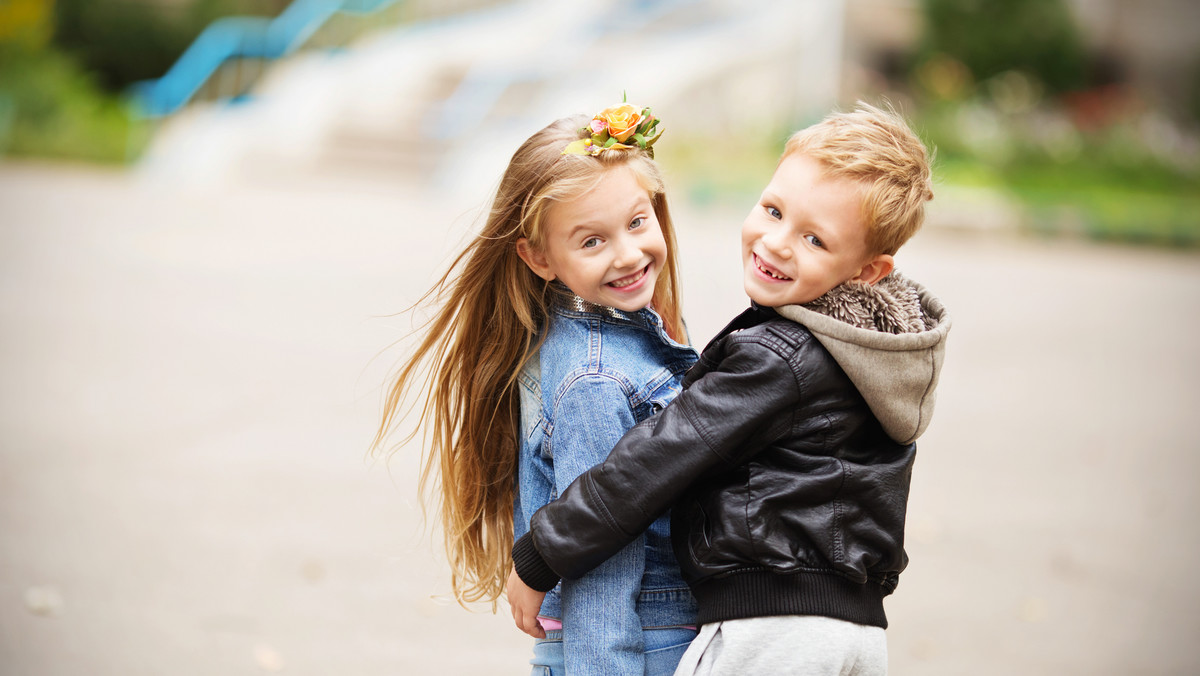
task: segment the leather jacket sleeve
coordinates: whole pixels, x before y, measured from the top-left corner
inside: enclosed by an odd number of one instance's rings
[[[667,409],[628,431],[603,463],[584,473],[553,502],[540,509],[532,518],[531,531],[514,545],[513,558],[518,574],[531,588],[545,590],[553,587],[559,577],[574,579],[585,574],[635,538],[697,481],[706,476],[744,463],[788,430],[801,393],[792,369],[781,353],[795,352],[760,336],[732,335],[709,348],[688,378],[689,385]]]

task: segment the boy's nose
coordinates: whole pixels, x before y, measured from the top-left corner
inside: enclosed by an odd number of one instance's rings
[[[786,234],[781,229],[777,229],[764,234],[760,239],[764,246],[774,254],[781,258],[790,258],[791,254],[790,247],[787,246],[787,239]]]

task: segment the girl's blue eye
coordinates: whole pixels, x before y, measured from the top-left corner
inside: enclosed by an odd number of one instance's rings
[[[817,236],[809,234],[804,237],[809,241],[809,243],[818,248],[823,248],[823,243]]]
[[[595,237],[591,237],[583,242],[582,247],[586,249],[589,248],[593,248],[599,244],[599,238]]]
[[[776,208],[772,206],[765,207],[768,214],[773,218],[777,220],[781,219],[782,215],[780,211]]]
[[[645,217],[636,217],[630,224],[629,229],[632,230],[639,228],[645,223],[646,219]]]

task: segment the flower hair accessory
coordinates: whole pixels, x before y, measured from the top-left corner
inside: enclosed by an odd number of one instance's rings
[[[643,149],[653,158],[653,145],[662,134],[662,130],[655,131],[661,120],[652,115],[650,107],[639,108],[627,103],[622,103],[605,109],[593,117],[588,126],[579,130],[588,133],[590,137],[580,139],[567,145],[562,154],[590,155],[595,156],[607,150]]]

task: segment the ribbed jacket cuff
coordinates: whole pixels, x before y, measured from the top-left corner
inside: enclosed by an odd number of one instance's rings
[[[536,549],[532,539],[532,533],[526,533],[514,542],[512,554],[515,569],[518,575],[525,584],[536,591],[547,592],[551,590],[558,584],[560,577],[548,565]]]

